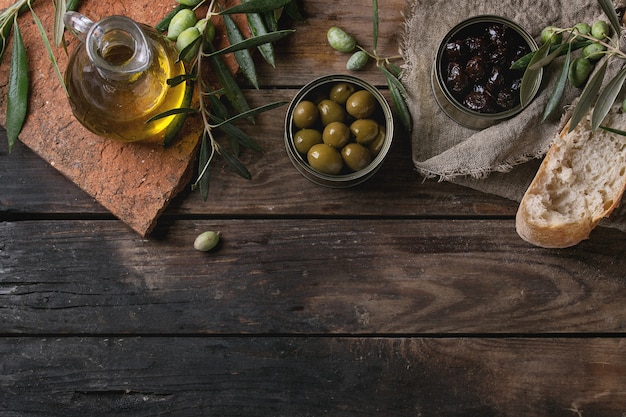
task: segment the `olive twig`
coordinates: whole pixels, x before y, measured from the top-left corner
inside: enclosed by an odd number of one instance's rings
[[[374,44],[372,53],[357,43],[354,37],[338,27],[331,27],[327,32],[327,40],[330,46],[337,51],[347,53],[352,53],[346,64],[346,69],[351,70],[359,70],[365,67],[369,59],[373,59],[377,67],[385,76],[398,117],[405,130],[409,133],[412,131],[412,121],[409,109],[407,104],[408,94],[405,88],[400,81],[399,78],[401,72],[400,68],[392,64],[391,60],[402,59],[400,55],[387,57],[379,55],[377,51],[378,31],[378,0],[372,0],[374,30],[373,31]]]
[[[611,2],[606,0],[598,0],[600,6],[608,18],[610,24],[603,20],[597,20],[591,26],[583,22],[569,28],[562,28],[547,26],[541,32],[542,45],[538,50],[533,52],[522,79],[522,90],[528,85],[535,83],[540,75],[540,69],[548,65],[567,47],[567,56],[557,84],[544,112],[544,120],[556,107],[560,101],[563,90],[561,86],[567,78],[572,86],[582,88],[582,92],[572,112],[569,124],[570,133],[577,126],[587,113],[591,111],[591,130],[594,131],[601,126],[602,121],[609,112],[621,90],[626,79],[626,69],[622,68],[612,79],[605,83],[604,79],[610,62],[614,59],[626,60],[626,54],[620,49],[620,38],[621,26],[616,12]],[[582,48],[580,56],[570,60],[570,55],[580,44]],[[594,73],[594,67],[602,57],[603,61]],[[563,41],[563,35],[566,31],[570,33],[567,39]],[[611,28],[616,34],[615,39],[611,39]],[[514,66],[522,61],[526,62],[527,57],[522,57]],[[621,106],[626,106],[626,100]],[[540,51],[542,56],[538,59]]]
[[[198,111],[201,115],[203,128],[198,161],[198,177],[191,186],[192,190],[199,188],[203,200],[207,200],[209,183],[209,167],[216,155],[220,156],[233,171],[246,179],[251,179],[250,173],[238,158],[240,145],[260,153],[261,148],[250,136],[232,123],[242,118],[254,121],[254,115],[285,104],[285,102],[277,102],[255,108],[251,108],[230,69],[222,59],[222,55],[233,52],[241,71],[250,78],[250,74],[254,73],[254,62],[247,51],[251,48],[269,44],[290,34],[294,30],[274,30],[261,33],[250,28],[252,35],[246,39],[239,33],[235,37],[234,32],[239,32],[229,15],[239,13],[248,15],[256,13],[271,12],[296,0],[255,0],[245,1],[239,5],[224,9],[218,0],[177,0],[182,7],[173,14],[168,14],[158,26],[164,31],[167,25],[167,37],[176,43],[180,59],[184,61],[189,69],[188,77],[198,81]],[[230,43],[228,47],[217,51],[212,42],[215,34],[215,27],[211,20],[220,15],[226,24],[226,30]],[[201,75],[206,73],[205,65],[211,65],[211,70],[219,87],[215,89]],[[195,11],[199,6],[208,4],[204,19],[196,20]],[[216,129],[228,138],[228,147],[219,143]],[[258,20],[248,20],[248,26],[258,24]],[[223,96],[229,107],[220,100]],[[230,116],[230,110],[236,112],[235,116]],[[254,76],[250,81],[256,87]],[[243,72],[245,66],[248,71]]]

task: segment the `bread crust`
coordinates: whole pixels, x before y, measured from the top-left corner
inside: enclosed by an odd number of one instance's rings
[[[614,195],[607,195],[605,200],[611,204],[605,203],[597,213],[571,218],[564,216],[551,217],[547,215],[545,219],[538,219],[535,212],[540,211],[537,207],[544,208],[545,204],[537,203],[542,197],[552,203],[551,198],[558,194],[558,190],[549,189],[551,176],[554,177],[564,155],[575,152],[568,147],[568,142],[576,138],[587,137],[591,138],[593,134],[588,129],[588,125],[580,124],[574,131],[568,134],[569,124],[563,129],[553,142],[535,176],[521,200],[516,216],[516,231],[521,238],[534,245],[546,248],[564,248],[573,246],[588,238],[592,231],[604,217],[608,217],[619,204],[626,187],[626,177],[623,173],[624,168],[611,171],[623,174],[609,179],[617,181],[616,185],[611,190]],[[564,207],[559,207],[558,202],[545,211],[557,212]],[[575,176],[583,168],[574,165],[570,167]],[[581,145],[594,146],[594,142],[590,140],[584,140]],[[586,149],[582,151],[593,155],[594,149]],[[581,198],[576,204],[585,205],[586,201]],[[622,141],[626,142],[626,138],[622,137]]]

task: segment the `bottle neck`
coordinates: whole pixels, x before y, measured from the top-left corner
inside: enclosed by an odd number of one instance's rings
[[[97,69],[101,76],[111,81],[131,81],[135,79],[151,65],[152,59],[151,49],[146,36],[140,26],[130,19],[122,16],[112,16],[92,25],[85,39],[85,45],[88,57]]]

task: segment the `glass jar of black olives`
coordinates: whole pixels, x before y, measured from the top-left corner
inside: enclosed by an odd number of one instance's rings
[[[522,111],[520,103],[520,88],[523,71],[509,69],[513,62],[537,48],[536,42],[526,31],[510,19],[491,15],[482,15],[465,20],[457,25],[445,36],[438,49],[432,72],[432,84],[436,101],[446,114],[461,125],[474,129],[483,129],[503,120],[510,118]],[[532,86],[534,96],[538,91],[541,79]]]
[[[288,108],[285,120],[285,144],[289,158],[300,173],[312,182],[326,187],[343,188],[360,184],[375,174],[382,164],[390,148],[394,132],[394,123],[391,109],[387,101],[375,87],[363,80],[350,75],[329,75],[314,80],[303,87],[292,100]]]

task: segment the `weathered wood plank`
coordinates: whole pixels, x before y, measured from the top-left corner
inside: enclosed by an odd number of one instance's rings
[[[212,178],[209,201],[203,203],[198,192],[185,191],[168,209],[168,214],[175,215],[193,214],[262,216],[295,215],[325,216],[330,215],[351,216],[355,213],[382,216],[513,216],[518,204],[497,196],[488,195],[466,188],[430,180],[426,181],[413,170],[409,139],[398,131],[389,157],[375,177],[364,184],[348,190],[332,190],[312,184],[297,172],[289,160],[284,145],[283,132],[285,109],[278,109],[259,116],[255,126],[241,124],[242,128],[250,133],[265,150],[262,154],[244,150],[242,160],[252,174],[252,181],[247,181],[230,171],[219,158],[212,165]],[[107,211],[50,166],[19,143],[12,154],[8,154],[5,132],[1,131],[0,139],[0,216],[23,214],[34,216],[72,215],[77,216],[108,216]],[[250,94],[251,102],[255,106],[278,100],[291,100],[296,90],[269,90]]]
[[[568,332],[622,332],[626,324],[626,257],[626,240],[623,233],[609,229],[597,229],[590,240],[568,250],[548,250],[531,247],[516,236],[513,220],[491,221],[392,220],[380,219],[316,219],[177,220],[160,226],[155,239],[141,239],[117,221],[29,221],[0,224],[0,333],[73,333],[96,334],[121,333],[157,334],[226,333],[440,334],[493,333],[503,334]],[[221,231],[222,245],[215,253],[201,253],[192,249],[194,237],[205,230]]]
[[[0,414],[9,417],[62,415],[66,417],[103,416],[312,416],[329,415],[352,416],[537,416],[620,416],[626,409],[626,363],[624,355],[625,339],[551,339],[307,338],[248,338],[244,337],[206,338],[117,337],[101,338],[0,338]]]

